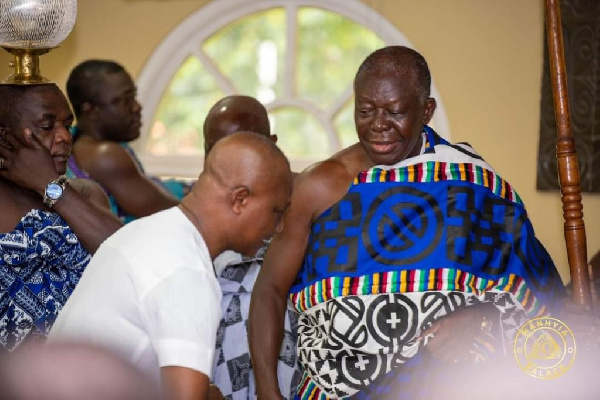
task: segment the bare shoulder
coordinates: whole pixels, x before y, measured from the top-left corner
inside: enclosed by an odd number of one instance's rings
[[[353,180],[358,173],[369,166],[366,162],[363,155],[365,153],[359,145],[354,145],[338,153],[326,160],[312,165],[297,176],[294,182],[294,201],[301,201],[305,204],[310,204],[312,220],[316,219],[320,214],[344,196]]]
[[[106,141],[94,142],[83,143],[75,147],[74,151],[78,162],[84,169],[94,176],[100,174],[137,170],[137,167],[131,156],[119,143]]]
[[[96,205],[105,208],[110,209],[110,204],[107,195],[99,184],[92,180],[86,179],[73,178],[68,180],[70,186],[85,198]]]

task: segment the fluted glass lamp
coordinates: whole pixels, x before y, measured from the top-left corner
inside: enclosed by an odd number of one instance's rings
[[[14,73],[8,76],[2,83],[7,84],[37,84],[50,82],[49,80],[41,75],[39,65],[39,56],[58,46],[68,36],[74,25],[77,12],[77,0],[0,0],[0,46],[10,53],[14,55],[14,60],[9,65],[14,69]]]

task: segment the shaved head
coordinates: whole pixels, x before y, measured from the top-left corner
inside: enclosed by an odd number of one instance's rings
[[[366,77],[371,76],[394,76],[403,79],[413,79],[422,102],[430,96],[431,78],[430,71],[426,61],[422,55],[413,49],[403,46],[389,46],[371,53],[363,62],[359,68],[354,81],[355,89],[360,82]]]
[[[201,226],[200,231],[207,232],[205,239],[210,253],[214,257],[226,250],[232,250],[247,256],[253,256],[272,236],[283,228],[283,217],[290,204],[292,188],[292,175],[289,162],[279,148],[267,137],[245,131],[232,134],[218,141],[205,160],[205,167],[190,194],[181,202],[195,213]]]
[[[258,100],[249,96],[235,95],[226,97],[218,101],[211,109],[207,115],[204,123],[203,130],[205,146],[205,156],[209,153],[217,142],[223,138],[237,132],[248,131],[262,135],[266,137],[270,137],[270,126],[267,112],[264,106]]]
[[[274,184],[286,183],[287,178],[291,178],[290,164],[287,158],[275,144],[265,136],[258,135],[253,132],[244,131],[234,133],[218,141],[211,152],[207,156],[205,164],[205,173],[211,176],[223,185],[231,188],[241,186],[253,187],[261,183],[265,184],[272,180]]]

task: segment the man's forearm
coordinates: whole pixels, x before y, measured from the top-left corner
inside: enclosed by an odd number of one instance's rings
[[[209,398],[209,385],[210,381],[206,375],[198,371],[188,368],[176,366],[169,366],[167,367],[161,367],[161,380],[163,388],[163,395],[165,399],[172,400],[204,400]]]
[[[97,206],[88,200],[75,190],[67,183],[65,189],[64,193],[58,201],[54,204],[53,209],[65,220],[81,242],[85,249],[93,255],[103,241],[123,226],[122,222],[108,210],[103,209]]]
[[[265,288],[255,287],[251,302],[250,313],[249,338],[252,363],[256,380],[258,399],[281,399],[277,377],[277,362],[282,342],[284,318],[286,303],[274,290]]]

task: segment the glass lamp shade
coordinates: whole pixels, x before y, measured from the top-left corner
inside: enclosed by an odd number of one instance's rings
[[[15,69],[15,73],[7,78],[4,83],[19,84],[31,84],[47,82],[39,73],[39,55],[44,53],[57,46],[68,36],[74,26],[77,10],[77,0],[0,0],[0,46],[14,55],[16,60],[10,64]]]

